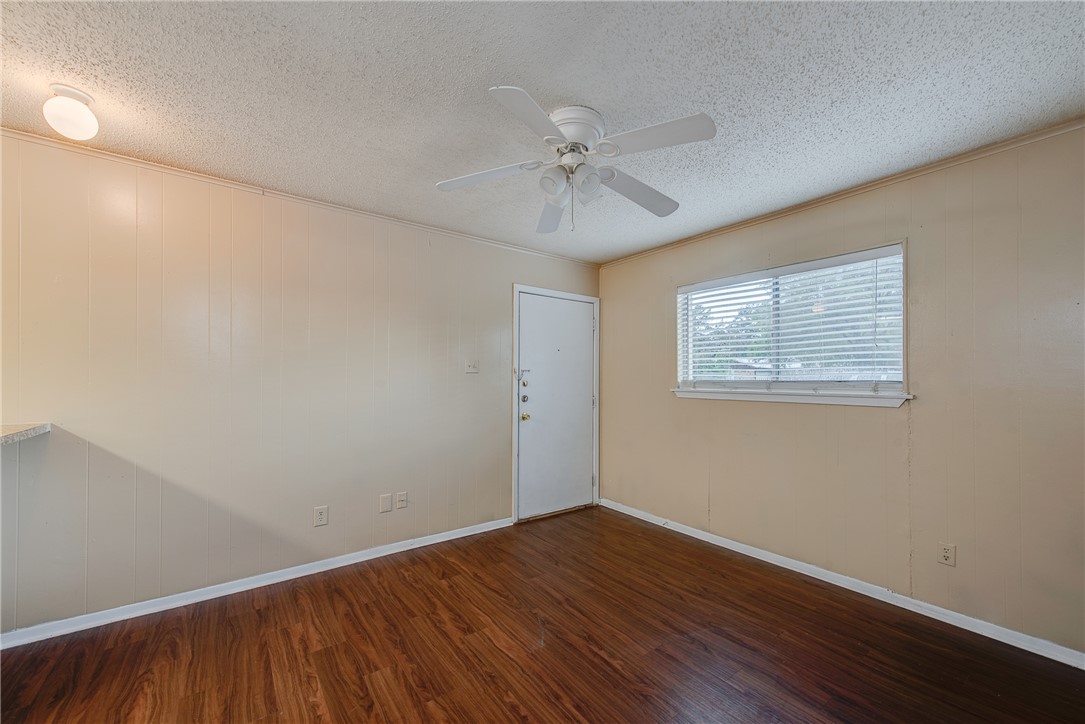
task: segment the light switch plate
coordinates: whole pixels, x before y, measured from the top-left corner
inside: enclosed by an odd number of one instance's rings
[[[408,501],[407,492],[400,492],[396,494],[396,508],[403,508],[407,507]]]
[[[465,359],[465,374],[479,374],[479,359]]]

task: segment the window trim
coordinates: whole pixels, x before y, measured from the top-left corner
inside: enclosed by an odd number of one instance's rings
[[[899,407],[907,400],[914,399],[914,395],[900,392],[842,394],[838,392],[753,390],[752,390],[675,388],[670,391],[680,398],[753,401],[758,402],[781,402],[878,407]]]
[[[903,317],[902,340],[902,382],[883,383],[886,389],[880,391],[876,382],[872,391],[869,383],[858,383],[849,391],[849,382],[797,381],[773,381],[743,389],[741,382],[730,383],[696,382],[690,386],[681,386],[680,382],[671,391],[678,398],[737,400],[764,402],[782,402],[881,407],[899,407],[915,397],[908,392],[908,295],[907,272],[907,239],[903,238],[889,243],[850,252],[678,286],[675,291],[675,296],[710,289],[893,256],[899,253],[902,258],[902,309]],[[675,349],[679,330],[677,323],[675,329]],[[675,380],[679,377],[681,371],[676,369]]]

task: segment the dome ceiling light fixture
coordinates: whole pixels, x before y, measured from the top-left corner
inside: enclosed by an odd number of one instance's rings
[[[98,134],[99,124],[94,112],[88,107],[95,101],[92,97],[81,90],[62,84],[52,84],[50,88],[54,94],[43,103],[42,112],[45,119],[51,128],[67,138],[78,141],[86,141]]]

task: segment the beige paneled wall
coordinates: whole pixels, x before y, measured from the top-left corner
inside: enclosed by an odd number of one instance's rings
[[[2,590],[0,628],[7,630],[165,595],[388,543],[508,517],[511,513],[511,358],[512,284],[521,283],[587,294],[597,293],[597,268],[513,250],[372,217],[343,212],[7,134],[3,139],[2,410],[4,421],[51,420],[53,433],[2,448]],[[408,491],[408,508],[379,515],[379,493]],[[312,528],[312,507],[330,505],[330,525]],[[481,374],[464,375],[464,358],[480,358]]]
[[[602,300],[601,495],[701,529],[863,580],[978,618],[1080,650],[1085,649],[1085,429],[1083,167],[1083,132],[1079,129],[772,220],[603,268],[599,277]],[[909,389],[917,398],[898,409],[681,399],[672,396],[676,373],[674,293],[679,285],[881,244],[907,237]],[[940,541],[958,545],[955,569],[935,562]]]

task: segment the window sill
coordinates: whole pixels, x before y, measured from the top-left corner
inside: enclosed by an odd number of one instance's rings
[[[913,399],[913,395],[899,392],[878,394],[868,393],[859,393],[788,391],[770,392],[762,390],[752,391],[695,389],[672,389],[675,396],[681,398],[752,401],[763,402],[780,402],[898,408],[907,400]]]

